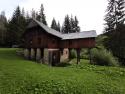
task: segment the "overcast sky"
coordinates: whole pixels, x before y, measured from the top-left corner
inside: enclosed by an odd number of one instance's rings
[[[53,17],[62,24],[64,20],[65,15],[67,14],[71,15],[72,14],[73,16],[77,16],[77,17],[79,21],[79,26],[81,27],[81,31],[96,30],[98,35],[99,34],[102,33],[102,32],[104,28],[104,15],[106,14],[105,12],[107,5],[107,0],[0,0],[0,12],[3,11],[5,11],[7,18],[9,18],[11,17],[14,10],[18,5],[22,8],[23,6],[26,11],[31,11],[33,9],[37,11],[39,11],[39,10],[41,3],[44,5],[45,12],[47,21],[50,27],[51,22],[53,18]]]

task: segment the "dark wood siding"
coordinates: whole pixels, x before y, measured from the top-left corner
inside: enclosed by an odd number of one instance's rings
[[[38,27],[36,28],[29,29],[25,35],[25,47],[30,48],[30,47],[35,48],[57,48],[60,46],[58,45],[59,43],[60,38],[57,37],[49,34],[44,30],[42,28]]]
[[[25,40],[25,47],[28,48],[91,48],[95,46],[95,38],[88,38],[78,39],[66,40],[62,40],[59,38],[46,32],[44,29],[38,26],[36,27],[35,27],[28,29],[27,30],[24,36]]]
[[[60,42],[60,48],[90,48],[95,46],[95,38],[87,38],[85,39],[78,39],[68,40],[64,40]]]

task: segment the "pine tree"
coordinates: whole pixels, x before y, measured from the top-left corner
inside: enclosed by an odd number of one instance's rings
[[[55,19],[54,17],[51,24],[51,28],[57,30],[57,24]]]
[[[125,1],[123,0],[118,0],[117,2],[116,0],[117,6],[116,11],[117,21],[117,25],[122,24],[124,24],[125,18],[125,9],[124,11],[125,7]]]
[[[70,20],[71,28],[71,32],[69,33],[75,33],[76,32],[75,29],[75,21],[72,15],[71,16]]]
[[[57,31],[61,32],[59,31],[61,31],[61,27],[59,21],[58,22],[57,27]]]
[[[56,30],[57,31],[61,32],[60,31],[60,24],[58,20],[58,24],[55,19],[54,17],[51,24],[51,28]]]
[[[36,12],[33,8],[31,12],[31,17],[34,19],[36,19]]]
[[[9,22],[8,26],[6,27],[8,27],[7,30],[7,42],[9,46],[16,45],[20,45],[22,42],[21,38],[24,31],[25,31],[26,27],[26,20],[24,16],[23,17],[21,10],[20,12],[20,7],[18,6],[14,12],[12,18]]]
[[[75,15],[75,20],[74,21],[75,27],[74,25],[75,29],[74,27],[75,31],[74,29],[75,32],[80,32],[80,26],[79,28],[78,23],[79,23],[77,17]]]
[[[47,25],[45,13],[44,15],[44,9],[43,4],[41,4],[39,16],[40,16],[40,22],[41,22],[46,25]]]
[[[124,7],[125,9],[124,4],[125,4],[124,0],[109,0],[108,6],[106,12],[107,10],[107,13],[104,20],[106,21],[106,22],[105,26],[106,24],[105,31],[105,32],[109,32],[109,33],[113,31],[115,31],[115,30],[118,26],[119,24],[123,24],[125,19],[124,16],[125,16],[124,11]]]
[[[30,19],[29,12],[27,10],[26,15],[26,19]]]
[[[5,12],[3,10],[0,15],[0,46],[5,46],[6,33],[7,29],[6,28],[7,20],[5,14]]]
[[[110,0],[107,8],[107,13],[105,18],[106,24],[106,30],[104,31],[109,32],[105,34],[108,35],[108,39],[105,43],[105,46],[112,51],[115,56],[125,58],[125,53],[124,55],[125,47],[124,42],[125,44],[125,39],[123,35],[125,34],[125,28],[124,30],[125,26],[124,22],[125,20],[125,16],[124,12],[125,8],[124,4],[125,6],[125,1],[123,0]]]
[[[23,7],[21,13],[24,18],[25,16],[25,11]]]
[[[71,19],[67,14],[64,20],[63,26],[62,27],[61,32],[66,33],[71,33],[80,32],[80,26],[79,28],[78,23],[79,23],[76,16],[73,18],[72,14],[71,17]]]
[[[115,24],[115,15],[116,5],[115,0],[109,0],[107,8],[106,12],[107,10],[107,13],[104,20],[106,21],[106,23],[105,26],[106,24],[105,31],[106,32],[110,32],[114,30]]]
[[[71,25],[69,15],[66,15],[64,21],[62,28],[62,33],[70,33],[71,31]]]

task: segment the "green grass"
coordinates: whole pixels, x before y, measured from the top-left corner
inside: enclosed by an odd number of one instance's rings
[[[76,60],[75,59],[70,62],[74,63],[65,67],[53,67],[41,64],[38,64],[32,61],[30,61],[23,59],[23,58],[16,55],[16,49],[1,48],[0,51],[0,94],[125,94],[125,68],[115,67],[96,66],[88,64],[89,60],[81,60],[81,64],[77,65],[75,64]]]

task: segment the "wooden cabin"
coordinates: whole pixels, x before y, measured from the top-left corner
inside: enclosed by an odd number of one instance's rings
[[[50,28],[42,23],[38,21],[33,19],[29,24],[26,31],[25,32],[23,36],[25,41],[24,42],[25,53],[24,56],[29,59],[41,60],[42,62],[47,63],[53,65],[55,65],[59,63],[62,56],[68,58],[69,53],[68,51],[71,49],[76,49],[78,58],[77,60],[78,60],[77,62],[79,62],[79,58],[80,50],[82,48],[91,48],[95,47],[95,43],[96,31],[92,30],[93,31],[89,31],[79,32],[75,33],[63,34],[55,30]],[[63,52],[63,51],[67,51],[67,52]],[[70,49],[69,50],[65,50],[68,49]],[[63,56],[64,54],[66,55],[64,56]],[[67,53],[67,56],[66,54]]]

